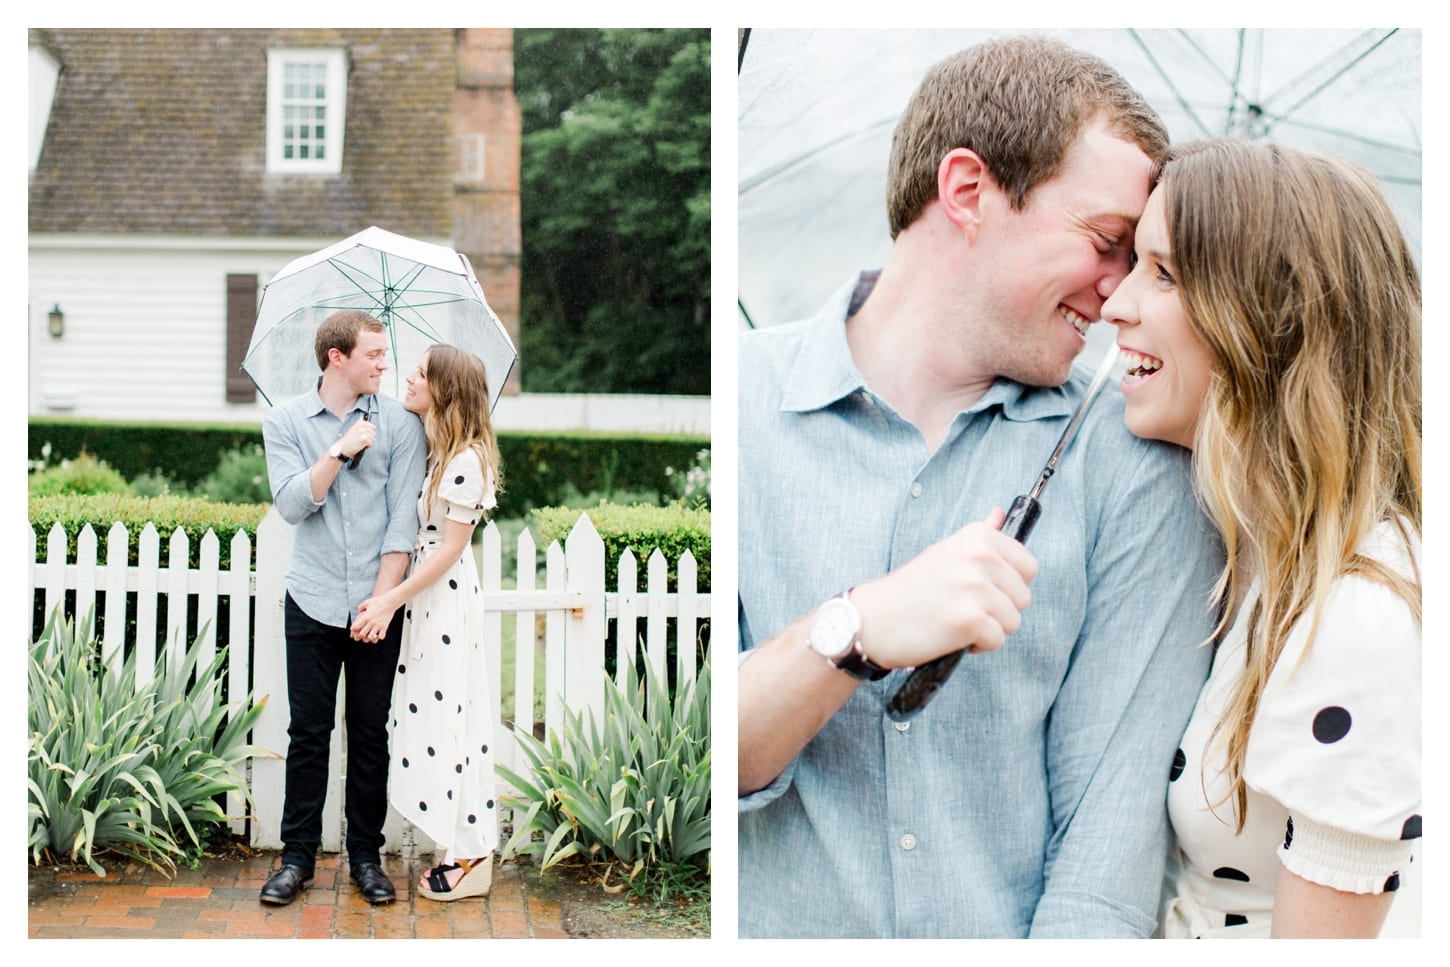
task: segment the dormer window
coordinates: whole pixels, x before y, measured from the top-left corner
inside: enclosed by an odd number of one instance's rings
[[[346,104],[346,52],[339,48],[273,48],[268,50],[267,125],[267,170],[271,172],[332,174],[340,172]]]

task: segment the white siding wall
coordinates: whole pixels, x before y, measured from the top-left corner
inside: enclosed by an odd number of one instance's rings
[[[226,275],[257,274],[261,285],[291,259],[329,244],[330,239],[276,240],[166,238],[134,236],[31,235],[29,252],[28,413],[109,419],[259,423],[267,405],[225,402],[225,349]],[[526,394],[503,398],[495,415],[500,429],[631,431],[709,435],[711,403],[707,397]],[[65,334],[57,340],[47,333],[47,313],[58,303],[65,315]]]
[[[224,385],[226,276],[230,273],[256,273],[261,282],[297,255],[320,246],[309,239],[289,248],[273,239],[256,241],[112,236],[30,236],[29,412],[33,414],[119,419],[260,422],[263,404],[227,404]],[[57,303],[65,314],[65,333],[59,340],[48,335],[45,317]]]

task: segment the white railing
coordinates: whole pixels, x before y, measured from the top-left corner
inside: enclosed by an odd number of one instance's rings
[[[266,698],[265,708],[253,730],[252,743],[278,755],[250,760],[251,842],[262,848],[279,846],[288,719],[283,624],[284,578],[292,548],[293,528],[271,509],[258,527],[255,566],[247,534],[239,531],[230,542],[230,568],[219,567],[219,539],[209,530],[201,542],[196,569],[188,566],[189,542],[180,528],[169,537],[166,566],[161,565],[161,537],[149,522],[138,539],[138,565],[128,566],[129,533],[119,522],[107,531],[105,560],[98,556],[98,536],[89,524],[80,531],[74,562],[67,560],[67,535],[58,523],[47,533],[43,558],[34,529],[30,529],[30,607],[26,608],[27,636],[37,594],[48,616],[74,591],[68,617],[89,614],[103,593],[101,658],[114,675],[120,670],[129,618],[134,618],[138,677],[155,667],[159,603],[165,599],[165,648],[169,658],[187,647],[188,620],[194,604],[203,667],[214,658],[218,647],[227,646],[228,695]],[[477,548],[485,619],[485,647],[497,698],[501,690],[504,614],[516,615],[510,643],[514,659],[513,708],[499,710],[499,719],[533,732],[536,696],[542,696],[545,730],[561,729],[566,710],[581,711],[602,722],[605,690],[605,646],[611,618],[625,659],[616,663],[621,674],[635,654],[641,620],[647,661],[660,673],[666,672],[668,619],[674,618],[678,681],[694,679],[698,628],[709,616],[710,594],[697,591],[697,563],[688,550],[677,563],[677,592],[666,592],[667,561],[657,548],[648,556],[645,588],[638,587],[638,561],[630,551],[620,559],[617,589],[605,590],[604,543],[585,514],[560,546],[556,540],[545,551],[543,588],[537,587],[538,553],[527,528],[518,537],[515,588],[503,588],[502,537],[490,521]],[[334,729],[330,781],[324,818],[323,849],[335,852],[342,844],[342,727]],[[502,723],[496,734],[496,763],[523,772],[529,763],[516,753],[512,731]],[[385,828],[389,850],[407,843],[432,844],[392,812]],[[536,681],[537,617],[543,614],[544,681]],[[225,606],[228,619],[227,641],[216,641],[217,616]],[[233,801],[228,813],[243,816],[242,803]],[[237,819],[232,829],[242,833],[245,820]],[[256,598],[254,629],[249,605]]]

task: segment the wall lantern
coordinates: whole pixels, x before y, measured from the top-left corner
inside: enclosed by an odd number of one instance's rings
[[[56,304],[48,314],[48,326],[51,337],[59,338],[63,335],[65,322],[64,315],[58,304]]]

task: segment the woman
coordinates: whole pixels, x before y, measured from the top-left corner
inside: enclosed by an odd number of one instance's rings
[[[428,476],[418,504],[420,529],[408,577],[393,590],[362,603],[353,636],[368,641],[384,633],[396,608],[406,605],[401,654],[393,694],[389,800],[401,815],[432,838],[443,852],[439,865],[427,872],[417,886],[421,896],[446,901],[488,894],[497,835],[492,751],[495,704],[482,643],[482,609],[476,564],[470,550],[471,537],[484,512],[495,506],[502,471],[490,416],[485,370],[478,357],[448,345],[435,345],[408,378],[404,407],[422,417],[428,450]]]
[[[1376,936],[1420,837],[1419,704],[1421,479],[1420,305],[1417,269],[1392,213],[1370,177],[1346,163],[1264,143],[1207,140],[1173,150],[1136,231],[1136,265],[1102,310],[1130,367],[1122,386],[1130,431],[1191,448],[1201,500],[1223,536],[1227,562],[1215,591],[1220,614],[1215,661],[1171,770],[1168,803],[1182,861],[1163,924],[1166,937]]]

